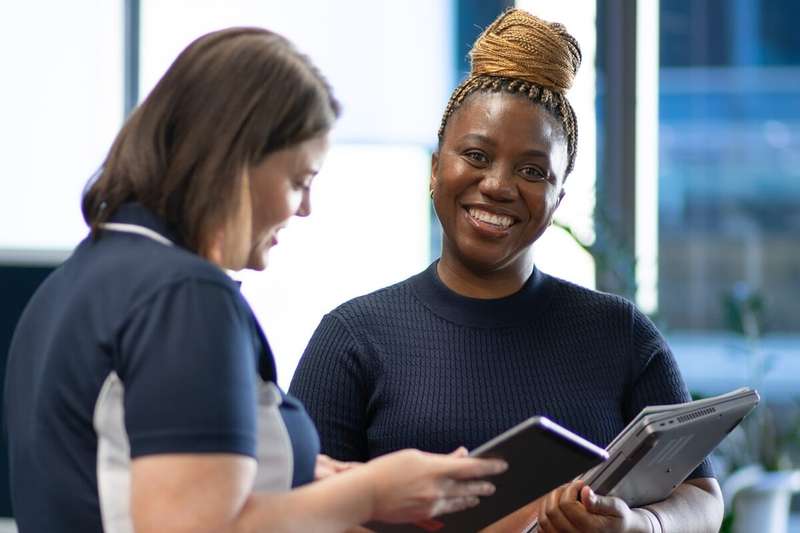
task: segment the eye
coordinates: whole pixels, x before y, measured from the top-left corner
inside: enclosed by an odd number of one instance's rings
[[[527,180],[532,181],[539,181],[548,180],[549,177],[547,172],[537,166],[529,165],[520,168],[518,172]]]
[[[479,150],[468,150],[463,154],[473,165],[480,166],[487,164],[489,160],[486,154]]]
[[[298,191],[306,191],[310,190],[311,183],[312,177],[305,176],[291,180],[291,185],[293,190]]]

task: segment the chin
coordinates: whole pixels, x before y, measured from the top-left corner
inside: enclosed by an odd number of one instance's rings
[[[248,259],[247,263],[245,268],[256,271],[262,271],[266,269],[268,263],[267,258],[268,253],[268,249],[263,249],[265,250],[253,251]]]
[[[257,261],[249,261],[245,267],[247,269],[255,271],[262,271],[266,269],[267,265],[267,261],[264,259],[260,259]]]

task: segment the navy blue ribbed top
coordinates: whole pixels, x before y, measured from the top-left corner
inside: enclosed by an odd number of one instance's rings
[[[644,406],[689,401],[689,395],[666,342],[649,319],[624,298],[586,289],[536,270],[518,292],[505,298],[487,300],[464,297],[448,289],[438,277],[435,262],[427,270],[402,282],[344,303],[322,319],[301,360],[289,390],[305,403],[320,432],[323,452],[337,459],[362,461],[399,449],[410,447],[446,453],[462,445],[473,448],[533,415],[544,415],[604,448]],[[699,467],[692,477],[713,475],[707,462]]]

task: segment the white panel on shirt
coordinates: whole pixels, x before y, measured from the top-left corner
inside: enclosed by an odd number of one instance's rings
[[[259,381],[258,434],[258,469],[253,490],[270,492],[285,491],[291,488],[294,467],[293,462],[293,452],[288,431],[279,410],[279,406],[282,402],[282,396],[275,383]]]
[[[104,382],[95,405],[93,424],[98,437],[97,464],[98,495],[104,532],[109,533],[134,533],[130,510],[130,445],[124,422],[124,386],[116,373],[112,371]],[[257,471],[253,490],[271,492],[290,490],[293,474],[293,456],[290,438],[279,409],[282,397],[276,385],[270,382],[259,382]]]
[[[130,449],[128,436],[124,423],[124,387],[116,372],[111,372],[104,382],[95,405],[93,423],[98,438],[97,457],[97,472],[98,494],[104,533],[134,533],[130,511]]]

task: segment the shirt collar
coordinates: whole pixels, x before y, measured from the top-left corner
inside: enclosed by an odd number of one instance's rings
[[[436,314],[454,323],[470,327],[489,328],[515,326],[535,320],[549,305],[551,294],[549,276],[535,268],[526,282],[516,293],[502,298],[492,299],[480,299],[463,296],[453,291],[442,282],[437,274],[437,260],[421,273],[411,278],[411,285],[420,301]]]
[[[114,223],[131,224],[141,226],[154,231],[175,244],[180,245],[180,240],[176,232],[170,229],[164,221],[154,213],[137,202],[129,202],[120,206],[108,221]]]

